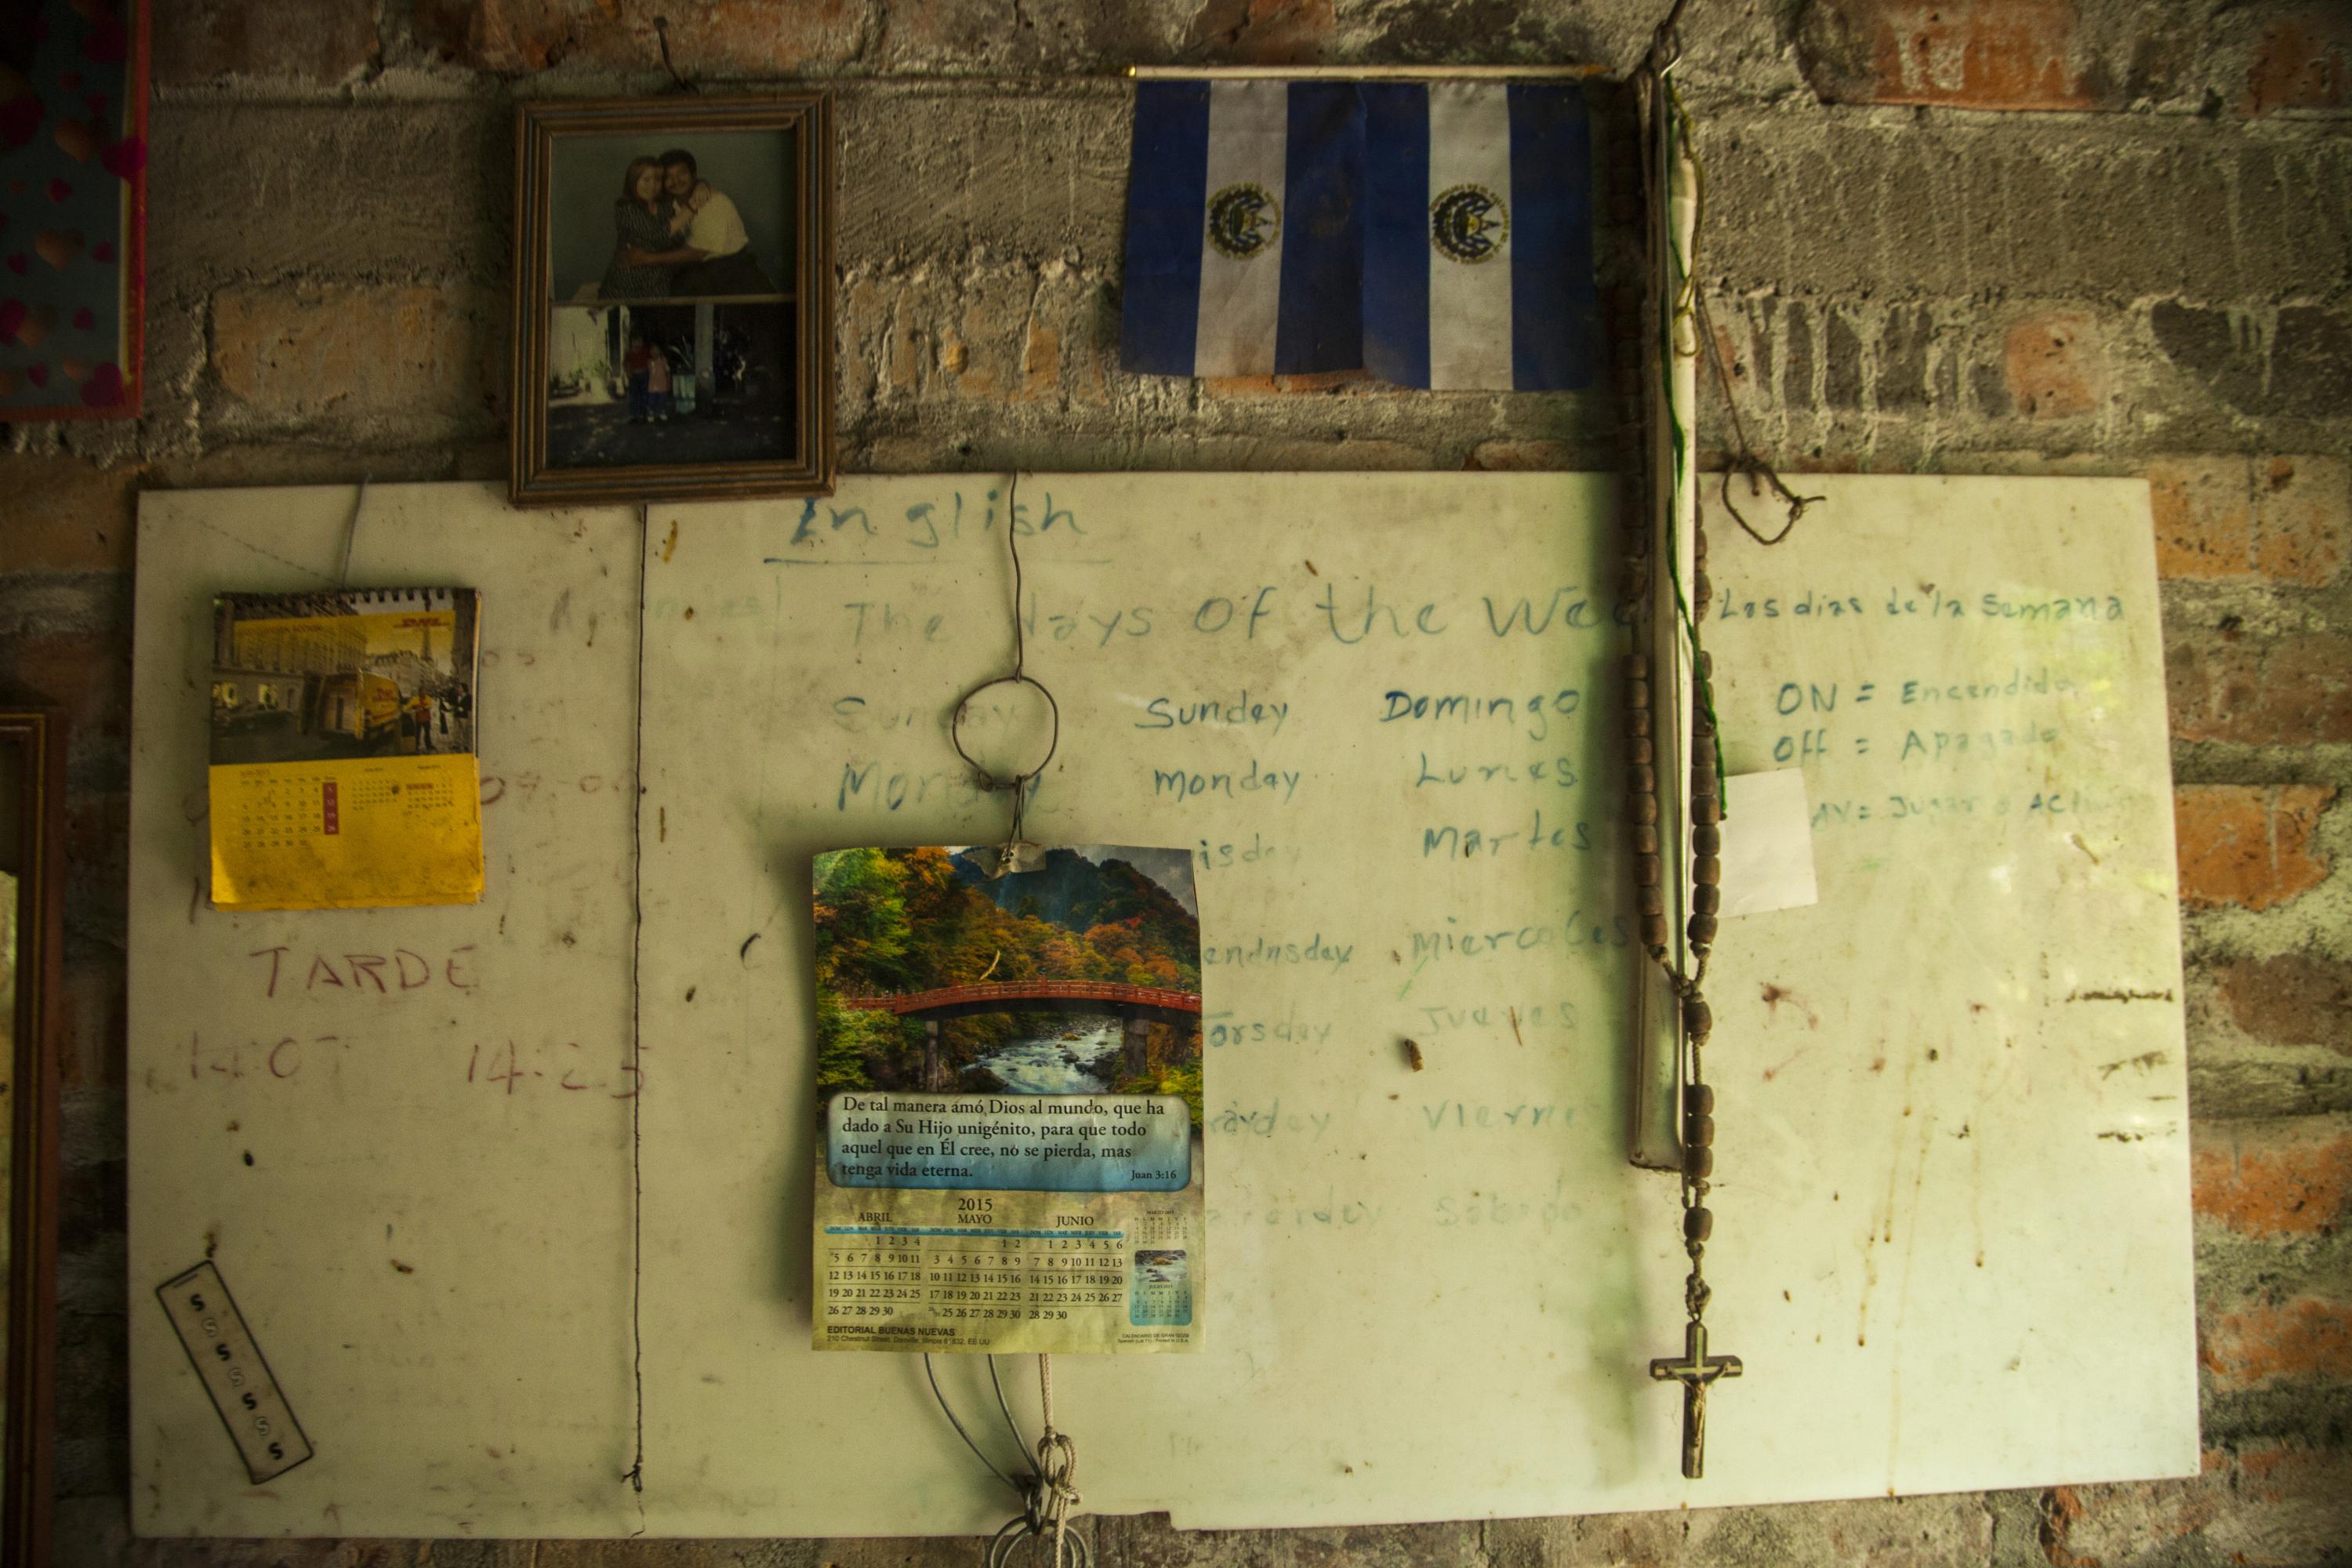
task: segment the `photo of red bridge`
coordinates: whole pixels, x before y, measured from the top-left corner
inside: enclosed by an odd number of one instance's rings
[[[1155,1023],[1197,1027],[1202,1007],[1198,992],[1102,981],[1025,980],[972,983],[904,994],[838,997],[844,1009],[884,1012],[923,1022],[926,1030],[921,1083],[926,1092],[948,1089],[948,1075],[940,1055],[940,1026],[944,1020],[986,1013],[1053,1012],[1098,1016],[1116,1016],[1124,1023],[1121,1059],[1129,1074],[1143,1071],[1149,1027]]]

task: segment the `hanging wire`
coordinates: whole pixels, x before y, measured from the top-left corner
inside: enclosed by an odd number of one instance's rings
[[[1031,786],[1051,763],[1057,751],[1061,721],[1057,701],[1048,686],[1025,673],[1025,626],[1023,616],[1024,568],[1019,551],[1016,500],[1019,474],[1016,469],[1008,477],[1005,523],[1013,573],[1013,616],[1015,647],[1013,672],[984,680],[962,693],[950,719],[950,740],[959,757],[971,768],[982,792],[1011,791],[1013,797],[1012,816],[999,873],[1011,868],[1014,849],[1023,843],[1026,801]],[[1034,767],[1002,780],[967,751],[960,734],[971,703],[983,692],[1008,684],[1032,687],[1045,700],[1052,723],[1045,753]]]
[[[927,1380],[940,1411],[967,1447],[984,1466],[1011,1489],[1026,1500],[1038,1479],[1033,1472],[1027,1485],[1016,1480],[987,1456],[954,1413],[939,1384],[931,1354],[927,1352],[921,1355]],[[1014,1426],[1008,1406],[1004,1410],[1005,1420],[1017,1443],[1023,1441],[1018,1427]],[[994,1357],[989,1357],[992,1380],[995,1380]],[[1004,1402],[1000,1384],[998,1390],[1000,1404]]]
[[[992,1535],[985,1555],[986,1568],[1007,1568],[1016,1549],[1025,1542],[1053,1541],[1055,1568],[1094,1568],[1095,1555],[1088,1536],[1069,1531],[1068,1524],[1082,1500],[1075,1486],[1076,1460],[1075,1442],[1052,1426],[1051,1356],[1040,1355],[1040,1389],[1046,1432],[1034,1449],[1035,1460],[1021,1479],[992,1460],[950,1405],[940,1384],[931,1354],[922,1356],[927,1381],[940,1410],[973,1456],[1021,1499],[1021,1510]],[[1025,1457],[1031,1451],[1004,1391],[993,1353],[987,1357],[990,1380],[1006,1428]]]

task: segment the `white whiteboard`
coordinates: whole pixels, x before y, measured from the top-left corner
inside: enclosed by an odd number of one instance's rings
[[[2071,670],[2074,692],[1976,700],[2055,735],[1941,767],[1939,797],[2012,795],[2043,777],[2080,803],[2070,818],[1823,824],[1820,908],[1726,925],[1712,1073],[1723,1095],[1711,1326],[1748,1371],[1711,1402],[1707,1480],[1675,1474],[1678,1402],[1644,1364],[1680,1347],[1673,1184],[1624,1165],[1621,857],[1606,483],[1541,475],[1027,476],[1030,662],[1062,700],[1063,750],[1031,813],[1033,837],[1206,845],[1202,940],[1239,960],[1204,971],[1214,1278],[1197,1357],[1061,1360],[1056,1414],[1082,1445],[1090,1509],[1170,1509],[1179,1525],[1357,1522],[1731,1503],[2194,1473],[2197,1452],[2179,969],[2158,639],[2145,486],[2114,481],[1837,479],[1793,541],[1769,553],[1716,532],[1718,599],[1778,599],[1787,613],[1713,626],[1733,769],[1770,763],[1782,683],[1954,682],[2021,660]],[[184,1086],[190,1033],[276,1039],[275,1007],[232,984],[257,936],[188,902],[201,844],[202,710],[176,696],[215,586],[295,586],[250,548],[331,570],[348,491],[150,498],[142,540],[132,945],[134,1465],[146,1531],[318,1534],[844,1534],[992,1530],[1006,1501],[931,1410],[917,1362],[808,1351],[806,874],[813,852],[845,843],[985,839],[1003,816],[963,789],[940,729],[958,690],[1004,664],[1009,584],[984,476],[850,479],[830,502],[653,509],[640,714],[635,707],[634,516],[514,516],[463,486],[373,493],[409,522],[372,536],[401,580],[484,587],[487,647],[565,657],[483,678],[486,772],[541,779],[538,815],[486,810],[493,886],[481,910],[283,918],[299,944],[338,920],[384,941],[475,942],[482,983],[458,1005],[390,1016],[367,998],[304,1003],[321,1032],[385,1032],[282,1116],[256,1076]],[[478,1034],[616,1057],[627,1045],[630,831],[606,780],[629,773],[631,719],[642,718],[645,1481],[629,1493],[628,1106],[469,1100],[462,1077],[403,1072]],[[146,1289],[194,1261],[217,1222],[217,1258],[320,1452],[265,1489],[251,1489]],[[1973,606],[2091,597],[2092,617],[1796,616],[1799,595],[1916,596],[1929,582]],[[1910,789],[1906,759],[1832,749],[1804,763],[1816,803]],[[1283,721],[1160,727],[1160,715],[1247,691]],[[264,1183],[217,1129],[276,1114]],[[984,1385],[970,1361],[950,1365],[950,1394],[976,1419]],[[1854,706],[1807,726],[1860,737]],[[1413,696],[1477,698],[1413,719]],[[1260,943],[1328,956],[1266,963]]]

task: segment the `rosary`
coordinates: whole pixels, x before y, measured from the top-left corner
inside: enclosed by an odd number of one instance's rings
[[[1627,604],[1647,606],[1648,653],[1630,653],[1624,664],[1629,812],[1642,948],[1664,975],[1677,1006],[1665,1026],[1675,1032],[1682,1244],[1690,1264],[1683,1295],[1686,1317],[1682,1356],[1651,1360],[1651,1377],[1683,1385],[1681,1472],[1689,1480],[1703,1478],[1706,1399],[1714,1383],[1743,1373],[1738,1357],[1709,1354],[1705,1314],[1711,1297],[1703,1265],[1714,1219],[1706,1203],[1713,1170],[1715,1091],[1705,1080],[1703,1055],[1713,1024],[1703,989],[1720,907],[1722,785],[1707,657],[1697,633],[1712,596],[1690,481],[1695,376],[1685,363],[1696,360],[1704,322],[1691,261],[1701,201],[1696,164],[1686,152],[1687,126],[1668,80],[1681,52],[1677,23],[1686,0],[1678,0],[1657,31],[1637,79],[1650,144],[1644,163],[1648,187],[1654,317],[1649,321],[1648,406],[1652,431],[1651,507],[1628,530]],[[1692,687],[1686,745],[1654,744],[1651,653],[1670,697],[1680,698],[1685,630]],[[1684,912],[1687,965],[1675,954],[1665,882],[1668,865],[1675,871],[1675,912]],[[1691,593],[1685,598],[1678,531],[1690,528]],[[1671,773],[1675,762],[1687,758],[1687,811],[1682,811]],[[1662,815],[1657,752],[1668,751],[1669,809]]]

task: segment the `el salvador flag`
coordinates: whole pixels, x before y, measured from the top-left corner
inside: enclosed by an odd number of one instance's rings
[[[1589,126],[1581,89],[1575,85],[1365,84],[1368,200],[1364,276],[1365,363],[1384,379],[1411,387],[1564,390],[1591,385],[1601,356],[1600,316],[1592,268]]]
[[[1225,376],[1351,369],[1363,365],[1363,102],[1352,83],[1150,81],[1139,85],[1131,158],[1121,362],[1131,372],[1186,376]]]

